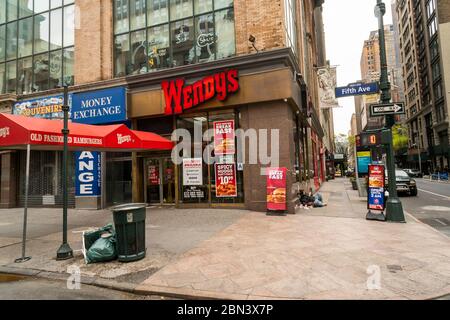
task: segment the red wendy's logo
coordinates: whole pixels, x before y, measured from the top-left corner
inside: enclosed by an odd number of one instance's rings
[[[235,69],[231,69],[204,78],[190,85],[185,85],[185,79],[178,79],[170,81],[162,81],[162,88],[164,92],[166,105],[165,110],[165,115],[180,114],[184,111],[199,105],[216,97],[220,101],[224,101],[229,95],[239,91],[238,71]]]

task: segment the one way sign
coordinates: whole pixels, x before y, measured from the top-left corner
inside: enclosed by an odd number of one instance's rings
[[[370,116],[373,117],[389,115],[393,115],[404,114],[406,113],[404,103],[390,103],[386,104],[374,104],[370,105]]]

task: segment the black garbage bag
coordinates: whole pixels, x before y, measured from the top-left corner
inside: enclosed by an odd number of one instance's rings
[[[97,240],[92,245],[86,252],[86,261],[88,264],[93,263],[111,261],[117,258],[116,238],[112,234],[106,237],[101,237]]]

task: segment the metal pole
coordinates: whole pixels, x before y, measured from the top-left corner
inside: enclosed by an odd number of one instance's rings
[[[68,200],[68,176],[67,172],[68,166],[68,137],[69,133],[68,126],[68,114],[69,110],[68,101],[68,87],[66,84],[64,87],[64,104],[62,108],[64,113],[64,126],[62,131],[64,138],[63,161],[62,184],[63,182],[63,242],[57,252],[57,260],[65,260],[73,258],[73,251],[68,243],[67,238],[67,222]]]
[[[31,148],[30,144],[27,145],[26,164],[25,189],[24,211],[23,231],[22,244],[22,257],[15,260],[16,263],[20,263],[25,262],[31,259],[31,257],[26,257],[25,254],[26,246],[27,224],[28,199],[29,189],[29,180],[30,162],[30,158]]]
[[[389,143],[387,153],[387,162],[389,191],[389,197],[386,206],[386,220],[393,222],[405,222],[402,204],[398,197],[397,192],[395,169],[395,157],[393,148],[392,129],[395,123],[395,119],[394,115],[389,115],[385,117],[385,127],[387,130],[387,135]],[[379,27],[380,60],[381,70],[380,84],[381,94],[381,103],[390,103],[391,97],[388,75],[385,38],[383,17],[386,12],[386,7],[382,0],[377,0],[377,4],[375,8],[375,14],[378,19]]]

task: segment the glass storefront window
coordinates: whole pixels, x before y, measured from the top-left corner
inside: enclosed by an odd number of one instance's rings
[[[238,169],[237,158],[237,151],[232,155],[217,156],[213,154],[216,158],[216,163],[209,164],[203,160],[203,153],[207,147],[213,140],[209,142],[203,141],[199,149],[200,154],[195,155],[195,142],[191,143],[191,158],[202,158],[202,185],[188,186],[184,185],[183,170],[183,165],[179,165],[179,186],[180,202],[190,204],[194,203],[215,204],[233,204],[244,203],[243,171]],[[235,129],[237,129],[235,112],[223,111],[223,112],[205,113],[179,117],[177,120],[177,128],[181,128],[189,131],[192,137],[194,137],[194,126],[198,126],[204,135],[207,129],[214,129],[214,122],[221,121],[231,120],[235,121]],[[234,169],[234,173],[236,178],[236,186],[237,192],[236,196],[232,195],[228,196],[216,196],[216,166],[220,164],[231,164]],[[184,155],[181,156],[188,158]]]
[[[132,74],[139,74],[147,72],[147,58],[146,53],[147,51],[145,30],[142,30],[131,33],[131,58],[130,56],[132,69]]]
[[[173,56],[173,65],[176,66],[188,65],[193,63],[195,58],[195,53],[194,34],[193,19],[186,19],[171,24],[171,32],[172,44],[171,44]]]
[[[196,54],[198,62],[202,62],[213,61],[215,58],[215,46],[216,41],[214,33],[214,18],[213,14],[208,14],[199,17],[195,19],[196,33],[197,37],[196,42]]]
[[[148,54],[149,70],[155,70],[165,68],[170,65],[170,54],[169,27],[167,23],[165,25],[153,27],[148,29]]]
[[[128,66],[129,42],[129,36],[128,34],[124,34],[115,38],[115,75],[119,77],[124,76],[128,74]]]
[[[215,13],[216,42],[217,50],[217,59],[221,59],[233,56],[235,53],[235,40],[234,17],[234,11],[231,9],[227,9]]]
[[[27,93],[31,91],[52,89],[54,85],[61,85],[61,81],[55,81],[52,77],[58,72],[49,73],[49,52],[59,50],[60,54],[56,53],[52,56],[63,56],[64,52],[72,52],[74,44],[75,22],[75,7],[72,1],[68,0],[64,1],[60,0],[51,1],[45,0],[9,0],[0,1],[0,63],[6,61],[9,65],[4,67],[9,71],[4,73],[1,82],[7,84],[7,89],[3,90],[13,93]],[[68,84],[73,84],[73,59],[73,53],[69,62],[69,66],[65,69],[68,73],[58,78],[70,80]],[[16,65],[16,71],[12,70],[12,65]],[[14,81],[17,87],[13,86]],[[48,85],[50,79],[50,86]]]
[[[34,57],[34,82],[33,86],[35,90],[40,91],[47,90],[49,87],[49,83],[48,79],[49,73],[49,55],[47,54],[43,54]]]
[[[147,52],[146,57],[148,66],[146,72],[159,69],[179,66],[233,56],[235,52],[235,33],[233,0],[226,0],[115,0],[114,12],[115,50],[115,76],[121,76],[139,73],[137,68],[132,66],[136,64],[131,55],[125,55],[122,45],[129,41],[134,42],[131,38],[134,30],[147,28],[146,33]],[[133,50],[133,45],[131,45],[131,53]]]
[[[146,0],[130,0],[130,26],[131,30],[134,30],[139,29],[145,27],[146,21]]]
[[[32,63],[32,59],[33,58],[30,57],[19,60],[18,61],[18,88],[17,90],[19,94],[24,94],[31,93],[32,91],[32,80],[33,72]]]
[[[127,153],[106,153],[106,201],[108,206],[123,204],[132,202],[132,167],[131,154]]]
[[[147,3],[147,24],[150,26],[156,25],[168,22],[169,18],[169,13],[168,4],[169,0],[148,0]]]

